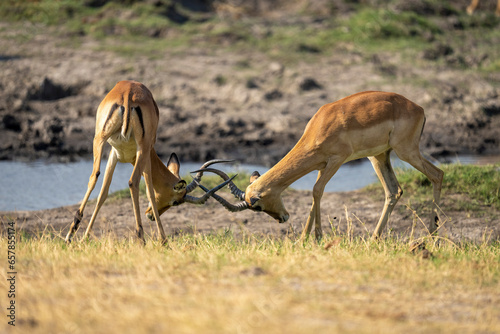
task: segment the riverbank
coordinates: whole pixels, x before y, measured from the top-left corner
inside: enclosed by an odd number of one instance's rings
[[[266,214],[249,211],[230,213],[212,199],[203,206],[185,205],[171,208],[161,216],[166,233],[173,237],[180,234],[213,233],[229,230],[236,234],[245,233],[296,237],[300,234],[307,219],[312,202],[312,191],[287,190],[282,198],[291,217],[287,223],[279,224]],[[456,243],[470,241],[478,243],[500,241],[500,210],[491,205],[479,204],[465,194],[453,193],[443,190],[440,216],[444,223],[439,231],[439,235]],[[377,186],[371,189],[348,192],[325,193],[321,203],[323,230],[326,234],[342,232],[357,236],[370,236],[377,222],[384,203],[383,192]],[[33,211],[0,211],[3,232],[9,221],[16,221],[17,233],[34,236],[46,231],[57,237],[64,237],[79,205],[71,205],[53,209]],[[405,240],[412,237],[426,236],[431,203],[430,196],[416,200],[411,196],[414,191],[409,188],[392,214],[383,237],[393,236]],[[111,198],[106,201],[100,212],[92,233],[93,237],[100,238],[111,235],[120,238],[134,238],[135,222],[130,198]],[[82,236],[92,213],[96,201],[91,201],[86,210],[78,235]],[[149,237],[156,238],[156,224],[143,217],[143,224],[146,233]],[[143,212],[147,206],[147,200],[142,196],[139,201]],[[465,203],[473,203],[477,206],[473,208]]]
[[[475,165],[450,164],[440,166],[445,175],[443,180],[439,215],[442,222],[439,232],[440,236],[458,243],[468,241],[479,243],[500,241],[500,202],[499,189],[500,181],[499,164]],[[307,219],[312,202],[312,191],[288,189],[283,193],[283,202],[291,217],[286,224],[278,224],[266,214],[248,210],[231,214],[211,198],[203,207],[187,204],[171,208],[163,214],[162,220],[168,234],[174,237],[179,234],[216,233],[229,230],[237,234],[246,233],[296,237],[302,230]],[[377,182],[359,190],[347,192],[324,192],[321,204],[323,230],[328,234],[343,233],[369,237],[373,231],[382,209],[385,196],[382,186]],[[428,235],[426,228],[432,207],[432,186],[424,175],[412,168],[396,168],[396,175],[404,193],[392,214],[388,225],[384,232],[385,237],[395,237],[405,239]],[[78,204],[51,209],[28,211],[0,211],[3,233],[10,222],[15,222],[20,235],[36,236],[48,231],[57,237],[64,237],[78,207]],[[98,238],[110,235],[122,238],[134,238],[135,222],[128,188],[110,194],[99,214],[92,234]],[[246,189],[251,174],[240,170],[235,182],[240,189]],[[81,235],[93,211],[95,200],[91,200],[87,206],[79,235]],[[220,182],[220,177],[205,175],[201,181],[210,189]],[[147,236],[154,237],[157,226],[142,216]],[[140,205],[143,211],[148,206],[144,187],[141,187]],[[225,187],[217,193],[231,201],[235,201]],[[199,188],[192,193],[198,196],[204,193]],[[48,191],[44,196],[55,196]],[[99,193],[99,187],[93,191]]]

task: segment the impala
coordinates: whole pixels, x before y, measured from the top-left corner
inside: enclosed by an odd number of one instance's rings
[[[227,182],[219,185],[199,198],[186,194],[197,188],[197,181],[202,177],[200,172],[189,185],[179,177],[180,162],[174,152],[170,157],[167,166],[163,164],[153,147],[156,140],[156,135],[159,117],[159,111],[156,103],[150,91],[143,84],[133,81],[119,81],[99,105],[96,116],[96,128],[93,143],[93,170],[90,177],[87,190],[83,200],[75,215],[74,220],[66,237],[66,242],[70,242],[82,219],[85,207],[99,177],[102,152],[105,143],[108,142],[112,147],[105,171],[103,184],[92,216],[85,233],[84,238],[88,237],[99,211],[107,197],[114,170],[117,162],[130,163],[134,165],[133,171],[129,181],[129,185],[136,223],[136,236],[144,242],[144,234],[141,220],[139,202],[139,183],[142,175],[144,176],[148,200],[150,205],[146,212],[148,218],[156,221],[158,232],[163,242],[166,238],[160,219],[160,215],[171,207],[184,203],[202,204],[216,191],[224,186]],[[214,163],[225,162],[225,160],[213,160],[203,164],[202,169]]]
[[[341,165],[349,161],[365,157],[369,158],[385,190],[385,202],[381,216],[373,234],[374,239],[379,237],[395,205],[402,194],[402,190],[398,183],[390,162],[390,153],[393,149],[400,159],[409,163],[429,178],[433,186],[433,208],[429,231],[434,232],[438,225],[437,207],[440,197],[443,172],[423,157],[419,150],[419,143],[425,120],[423,108],[400,95],[393,93],[369,91],[352,95],[321,107],[308,123],[302,136],[293,148],[282,160],[261,176],[254,172],[251,178],[251,184],[243,191],[239,190],[230,180],[226,174],[216,169],[208,168],[196,171],[215,172],[225,179],[233,195],[243,201],[233,205],[216,194],[211,195],[229,210],[234,212],[248,209],[265,212],[282,223],[288,220],[289,215],[284,206],[281,195],[288,186],[298,179],[314,170],[319,170],[318,177],[313,189],[313,202],[307,222],[301,236],[302,240],[308,237],[314,224],[316,239],[322,237],[320,206],[320,202],[325,186]]]
[[[468,6],[466,10],[469,15],[472,15],[477,7],[479,3],[479,0],[471,0],[471,2],[469,6]],[[500,17],[500,0],[497,0],[497,5],[495,13],[495,15]]]

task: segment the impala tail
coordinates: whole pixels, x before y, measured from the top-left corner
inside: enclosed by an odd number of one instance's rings
[[[125,138],[129,138],[130,130],[130,119],[131,115],[129,102],[129,98],[130,97],[126,96],[123,105],[121,106],[122,116],[122,121],[123,119],[121,130],[121,135]]]

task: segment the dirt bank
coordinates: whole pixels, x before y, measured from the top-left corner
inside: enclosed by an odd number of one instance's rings
[[[230,230],[238,234],[242,232],[296,237],[300,234],[305,223],[312,203],[312,195],[310,191],[299,191],[289,190],[284,195],[284,203],[291,215],[289,222],[280,225],[266,214],[247,211],[232,213],[228,212],[212,199],[203,206],[184,205],[172,208],[162,215],[165,232],[173,236],[179,233],[214,233],[226,230]],[[383,206],[383,198],[375,199],[366,191],[354,191],[345,193],[325,193],[322,202],[323,232],[332,233],[332,229],[338,232],[369,236],[373,231]],[[500,211],[484,206],[481,210],[472,212],[458,211],[446,211],[440,215],[444,222],[438,234],[456,243],[467,241],[481,242],[500,240]],[[16,220],[18,233],[36,234],[45,230],[64,238],[78,206],[74,205],[60,208],[36,211],[0,212],[3,231],[9,221]],[[106,202],[102,208],[92,232],[97,237],[110,234],[120,237],[134,237],[135,224],[131,199],[113,199]],[[404,195],[393,213],[383,236],[390,234],[406,239],[412,237],[412,228],[414,238],[428,234],[425,227],[428,223],[430,202],[414,203],[409,210]],[[94,207],[95,202],[88,205],[78,236],[82,236]],[[156,235],[156,224],[143,217],[143,224],[147,235]],[[444,194],[442,208],[448,208],[452,202],[460,199],[457,195]],[[144,211],[147,206],[146,200],[141,197],[141,206]]]

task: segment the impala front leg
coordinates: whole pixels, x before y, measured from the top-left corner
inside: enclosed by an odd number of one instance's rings
[[[316,216],[316,204],[313,198],[313,203],[310,212],[305,226],[302,232],[300,239],[302,241],[306,241],[311,233],[312,227],[314,225]]]
[[[342,164],[344,159],[337,156],[329,159],[324,169],[319,170],[317,180],[314,186],[313,191],[313,203],[307,223],[305,228],[301,236],[301,240],[307,239],[311,231],[313,224],[315,224],[315,237],[318,242],[322,237],[321,217],[320,202],[326,185],[331,178],[338,170]]]
[[[317,204],[316,199],[313,191],[313,203],[311,207],[310,213],[303,231],[301,235],[301,241],[304,241],[308,239],[310,232],[311,234],[312,227],[315,223],[315,220],[317,216]],[[317,178],[316,183],[317,184],[320,179],[322,174],[322,170],[320,170],[319,169]],[[315,233],[317,233],[316,228],[315,229]]]
[[[142,153],[138,153],[136,163],[135,163],[132,175],[129,181],[129,188],[131,195],[133,206],[134,214],[136,222],[136,235],[138,239],[145,243],[143,227],[142,226],[140,210],[139,201],[139,185],[142,171],[144,167],[144,157]]]
[[[66,243],[70,243],[73,235],[77,232],[78,228],[80,223],[83,218],[83,213],[80,207],[76,212],[74,218],[67,235],[65,239],[65,240]]]
[[[315,237],[317,241],[321,240],[323,236],[322,232],[321,223],[321,219],[320,200],[313,199],[313,202],[306,225],[301,235],[301,241],[307,240],[312,230],[312,227],[315,226]]]
[[[321,217],[320,200],[319,200],[316,205],[315,215],[316,213],[315,222],[315,237],[317,241],[320,241],[321,240],[323,236],[321,224]]]
[[[158,232],[162,240],[162,244],[166,242],[166,236],[161,222],[160,217],[155,200],[155,196],[154,191],[151,170],[151,160],[147,160],[146,163],[145,170],[143,174],[145,180],[147,196],[152,209],[153,215],[157,225]],[[142,226],[140,226],[141,232],[142,234]]]

